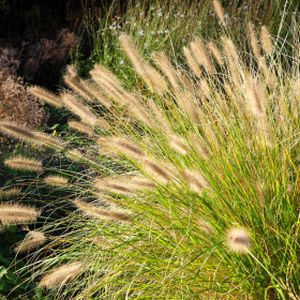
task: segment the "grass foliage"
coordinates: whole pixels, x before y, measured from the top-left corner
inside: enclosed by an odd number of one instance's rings
[[[38,172],[38,176],[27,190],[27,194],[37,185],[43,186],[51,194],[63,196],[42,209],[47,212],[47,223],[38,231],[43,231],[42,248],[27,257],[27,267],[41,287],[55,292],[58,299],[300,299],[299,225],[299,144],[300,112],[299,97],[300,79],[299,75],[300,59],[297,25],[288,33],[294,35],[289,44],[278,36],[270,35],[266,27],[258,28],[249,23],[243,34],[247,39],[238,44],[233,41],[226,15],[214,0],[216,13],[219,18],[214,20],[219,36],[215,44],[210,44],[196,36],[185,36],[195,26],[196,18],[188,18],[186,28],[175,18],[167,24],[178,29],[176,36],[158,40],[158,45],[151,37],[151,29],[169,30],[156,11],[156,17],[152,19],[152,5],[132,30],[134,22],[124,23],[131,34],[101,34],[105,46],[119,42],[121,47],[116,50],[102,49],[103,64],[96,64],[91,71],[89,79],[80,79],[71,67],[66,71],[65,80],[70,89],[56,96],[37,88],[31,88],[32,93],[46,102],[67,108],[75,116],[69,129],[77,131],[76,138],[67,141],[10,123],[0,121],[0,130],[6,134],[39,147],[50,148],[66,158],[60,168],[53,168],[44,160],[42,169],[29,170],[28,164],[22,167],[22,157],[18,157],[19,165],[12,168]],[[160,50],[166,46],[167,41],[171,41],[176,54],[180,43],[187,45],[184,52],[186,58],[172,61]],[[120,67],[130,77],[119,76],[120,72],[114,68],[117,76],[107,68],[109,57],[123,61]],[[61,209],[66,211],[66,217],[51,222],[51,213]],[[24,217],[20,210],[13,211],[13,205],[9,208],[15,219]],[[149,22],[149,32],[140,32],[144,22]],[[135,39],[141,40],[140,53],[136,49]],[[192,5],[188,13],[198,15]],[[160,9],[176,9],[174,4]],[[142,55],[147,49],[149,61]],[[84,165],[80,172],[76,171],[78,165]],[[148,38],[153,44],[150,48]]]

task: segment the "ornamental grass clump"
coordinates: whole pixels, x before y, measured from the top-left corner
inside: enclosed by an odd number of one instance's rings
[[[52,148],[90,170],[80,173],[57,170],[57,177],[68,173],[68,179],[56,177],[55,170],[47,177],[40,171],[38,180],[54,188],[67,186],[71,195],[58,201],[59,205],[72,205],[73,209],[64,219],[47,224],[43,230],[47,237],[46,245],[30,261],[29,267],[44,289],[57,289],[57,299],[284,299],[299,299],[300,292],[299,231],[299,133],[300,118],[299,93],[294,84],[299,81],[299,52],[292,57],[292,65],[288,63],[290,58],[283,55],[272,56],[276,49],[269,51],[271,39],[263,28],[262,35],[264,50],[255,48],[245,59],[231,39],[225,35],[217,45],[197,39],[183,50],[189,67],[174,66],[164,53],[154,53],[155,67],[142,58],[127,35],[121,34],[121,46],[144,83],[140,90],[127,91],[109,69],[97,64],[91,72],[91,78],[83,82],[75,76],[76,86],[73,93],[66,91],[61,95],[61,103],[76,116],[70,127],[78,131],[83,141],[80,149],[46,134],[37,143]],[[5,134],[30,142],[37,133],[28,131],[30,139],[16,127],[5,127],[0,124]],[[84,93],[77,93],[81,81],[80,91],[89,91],[89,85],[95,90],[85,99]],[[216,9],[220,9],[218,1],[214,1]],[[223,24],[221,9],[218,14]],[[255,29],[250,25],[252,37]],[[270,85],[271,75],[274,79]]]

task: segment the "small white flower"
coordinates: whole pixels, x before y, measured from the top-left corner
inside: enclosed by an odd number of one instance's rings
[[[121,64],[119,65],[123,65],[124,64],[124,60],[122,58],[119,63]]]
[[[138,33],[139,36],[144,36],[144,31],[142,30],[141,29]]]
[[[158,17],[162,17],[162,15],[163,15],[161,11],[158,11],[157,14]]]

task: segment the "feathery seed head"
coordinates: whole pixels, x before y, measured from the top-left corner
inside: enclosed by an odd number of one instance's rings
[[[193,145],[194,150],[204,159],[208,159],[210,156],[210,154],[208,149],[204,142],[201,141],[199,137],[192,133],[191,138],[193,142],[192,147]]]
[[[56,175],[48,175],[48,176],[44,178],[44,181],[47,185],[57,187],[66,187],[68,184],[69,183],[67,178],[62,176]]]
[[[154,52],[152,55],[153,59],[156,64],[160,69],[162,72],[168,79],[171,85],[174,89],[178,89],[179,87],[179,85],[177,73],[169,59],[164,52]]]
[[[122,33],[120,36],[120,43],[121,47],[128,57],[133,65],[136,71],[144,81],[150,88],[154,87],[159,94],[161,94],[167,90],[168,86],[164,78],[151,66],[143,59],[135,48],[131,39],[129,35]]]
[[[245,229],[241,228],[231,228],[227,233],[227,245],[230,250],[237,253],[246,253],[249,251],[251,243],[250,235],[249,234]]]
[[[258,117],[265,114],[265,98],[263,89],[260,83],[258,82],[253,78],[247,75],[245,83],[246,93],[246,97],[248,101],[248,106],[249,108],[252,112],[254,116]]]
[[[40,212],[33,208],[28,206],[17,204],[4,203],[0,203],[0,220],[2,224],[18,224],[35,222],[38,217],[40,214]]]
[[[3,121],[1,122],[0,123],[0,131],[1,131],[5,134],[11,137],[13,137],[17,139],[31,143],[33,143],[35,142],[35,138],[33,134],[32,135],[32,131],[14,123],[10,122]]]
[[[84,264],[81,262],[72,262],[74,263],[69,263],[56,268],[48,273],[49,274],[44,275],[39,283],[39,287],[44,287],[50,289],[58,288],[62,286],[72,280],[76,278],[83,270]]]
[[[45,234],[39,231],[29,231],[25,237],[25,239],[18,244],[14,249],[15,252],[20,253],[24,253],[29,252],[37,248],[45,243],[46,239]]]
[[[65,152],[65,156],[71,160],[75,161],[79,161],[84,160],[85,157],[83,153],[82,153],[76,149],[70,149],[72,150],[68,150]]]
[[[107,98],[103,90],[101,90],[99,86],[95,85],[97,84],[91,80],[80,80],[80,83],[86,87],[86,88],[95,100],[97,101],[103,106],[109,109],[112,105],[112,104],[111,100]]]
[[[174,150],[183,155],[185,155],[187,154],[189,150],[189,146],[188,145],[184,139],[174,134],[172,134],[168,136],[168,139],[170,147],[174,149]]]
[[[183,174],[183,176],[185,179],[191,191],[195,192],[201,195],[206,188],[207,190],[209,186],[206,180],[199,170],[185,170]]]
[[[213,57],[220,66],[222,66],[224,64],[222,55],[220,51],[216,45],[213,41],[210,41],[207,45]]]
[[[4,162],[5,166],[6,166],[13,169],[20,170],[36,172],[41,172],[43,171],[42,162],[34,159],[31,159],[20,156],[16,156],[18,157],[13,157],[5,160]]]
[[[197,61],[197,62],[203,66],[207,73],[211,74],[214,73],[215,70],[210,58],[205,47],[205,46],[202,41],[202,40],[198,37],[193,40],[190,45],[193,55]]]
[[[168,168],[167,166],[166,166],[161,162],[156,161],[152,159],[146,158],[141,162],[141,166],[144,172],[149,176],[155,181],[157,181],[163,184],[166,184],[173,178],[172,173]]]
[[[200,79],[200,85],[201,91],[203,94],[205,98],[210,99],[210,97],[211,89],[207,80],[206,79],[202,79],[201,81]]]
[[[131,219],[128,213],[123,210],[109,209],[101,208],[93,205],[84,201],[77,199],[79,200],[74,200],[73,203],[81,212],[90,217],[96,218],[96,219],[112,221],[119,222],[127,222]]]
[[[201,220],[197,220],[197,223],[199,227],[201,230],[202,231],[206,234],[212,234],[213,232],[213,230],[211,226],[208,222],[205,221],[200,219]]]
[[[79,99],[73,95],[69,93],[66,92],[61,95],[63,103],[69,108],[71,112],[80,117],[81,121],[91,126],[96,126],[98,121],[97,118],[88,106],[87,106]]]
[[[4,199],[6,200],[19,195],[21,194],[21,189],[19,188],[14,187],[12,188],[6,188],[0,189],[0,198],[1,200]]]
[[[130,195],[135,194],[143,190],[149,190],[155,188],[155,184],[145,178],[141,176],[137,176],[132,175],[128,176],[119,176],[107,177],[96,179],[94,186],[98,189],[104,191],[116,193],[126,195]]]
[[[87,102],[91,102],[93,100],[93,96],[91,95],[89,91],[83,83],[82,85],[82,81],[80,81],[74,77],[72,77],[68,74],[66,74],[63,78],[65,83],[71,90],[75,92],[80,96]]]
[[[239,56],[236,48],[232,40],[229,38],[223,36],[221,39],[222,40],[223,48],[223,52],[225,56],[228,63],[229,70],[232,77],[232,80],[235,85],[238,86],[240,85],[240,75],[238,67],[239,63]]]
[[[79,132],[87,135],[91,137],[92,135],[93,137],[94,133],[93,128],[92,128],[84,123],[83,122],[73,121],[69,121],[68,124],[69,127],[74,130],[79,131]]]
[[[192,53],[189,48],[185,47],[183,49],[183,53],[185,57],[187,63],[192,72],[198,77],[201,77],[202,73],[197,62],[193,56]]]
[[[39,145],[46,146],[52,148],[59,149],[63,149],[64,147],[65,142],[62,141],[49,135],[42,132],[34,131],[23,127],[13,123],[4,122],[0,122],[0,130],[4,133],[8,135],[21,140],[35,145]]]
[[[215,12],[220,21],[220,23],[224,26],[226,26],[224,11],[223,7],[220,1],[218,0],[213,0],[213,4]]]
[[[76,78],[77,76],[76,66],[73,64],[74,65],[69,65],[66,67],[66,71],[65,74],[69,76],[71,78]]]
[[[67,144],[68,143],[62,140],[57,137],[54,137],[49,134],[43,132],[33,131],[32,130],[32,134],[35,139],[35,140],[34,144],[43,146],[51,148],[58,150],[63,150]]]
[[[272,41],[271,36],[266,26],[262,26],[261,29],[261,35],[260,37],[262,46],[264,50],[267,55],[271,55],[273,51],[273,45]]]
[[[96,180],[94,184],[95,188],[109,192],[111,192],[126,195],[134,194],[135,190],[130,187],[130,181],[126,176],[125,178],[121,176],[116,176],[112,177],[109,177],[97,179]]]
[[[117,155],[123,155],[129,158],[130,159],[138,160],[142,159],[145,155],[144,151],[137,145],[133,142],[125,138],[112,136],[114,137],[102,137],[97,140],[97,144],[101,146],[100,152],[102,151],[106,154],[114,156]]]
[[[59,108],[63,107],[63,104],[61,100],[58,96],[51,92],[46,90],[46,89],[36,86],[32,86],[28,88],[29,92],[35,96],[36,97],[49,104]]]
[[[257,60],[258,59],[259,59],[261,55],[260,51],[259,44],[257,37],[257,35],[255,31],[254,26],[252,23],[249,23],[248,26],[248,31],[250,42],[250,43],[253,53]]]
[[[122,86],[119,80],[108,70],[97,64],[91,72],[93,80],[97,82],[101,87],[107,96],[111,99],[117,104],[122,107],[125,106],[129,113],[135,117],[136,119],[141,121],[145,123],[150,127],[153,125],[152,120],[147,112],[145,107],[141,101],[132,93],[127,92]]]

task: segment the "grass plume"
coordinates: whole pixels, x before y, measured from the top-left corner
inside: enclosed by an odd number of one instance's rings
[[[249,234],[244,229],[238,228],[233,228],[228,231],[227,236],[227,244],[230,250],[234,252],[241,253],[246,253],[249,251],[250,247],[250,243],[251,243]]]
[[[199,38],[194,38],[189,47],[183,50],[188,64],[175,63],[161,52],[152,55],[156,67],[141,56],[128,35],[120,35],[121,47],[147,88],[141,83],[130,91],[107,66],[96,65],[91,72],[91,79],[84,81],[71,74],[71,79],[76,81],[76,87],[69,85],[74,91],[63,94],[64,104],[81,119],[79,124],[71,120],[70,127],[88,135],[77,135],[81,146],[44,139],[43,144],[59,150],[82,167],[80,173],[63,167],[58,174],[72,174],[72,188],[66,200],[79,210],[70,212],[57,224],[49,224],[42,229],[50,240],[51,232],[59,232],[49,244],[51,250],[43,258],[32,263],[35,278],[47,271],[40,283],[41,287],[59,288],[58,297],[68,299],[73,297],[77,300],[86,298],[113,299],[139,298],[152,299],[244,299],[246,294],[251,299],[288,299],[299,295],[299,200],[299,91],[298,87],[300,58],[296,53],[292,65],[288,55],[270,55],[270,49],[262,51],[259,44],[267,43],[256,36],[254,28],[248,29],[248,47],[254,55],[240,49],[227,34],[228,24],[219,1],[214,1],[215,9],[227,35],[220,37],[221,41],[207,44]],[[3,132],[31,143],[38,135],[35,131],[25,132],[13,125],[0,123]],[[99,91],[99,100],[83,101],[82,90],[78,91],[78,82],[87,90],[90,84]],[[61,182],[53,175],[49,175],[42,182]],[[109,125],[103,131],[98,124],[103,118]],[[77,261],[72,265],[59,265],[63,261]],[[103,102],[104,110],[99,111],[95,105]],[[76,280],[81,270],[85,273]],[[271,85],[268,74],[274,78]]]
[[[35,208],[19,204],[7,203],[2,203],[4,202],[0,203],[0,218],[1,224],[16,224],[31,223],[35,222],[38,217],[40,213],[40,212],[35,209]]]
[[[73,202],[76,207],[83,213],[89,216],[102,220],[106,220],[120,222],[127,222],[130,220],[130,216],[126,213],[120,210],[112,209],[105,209],[101,208],[80,200],[74,200]]]
[[[68,282],[75,279],[82,271],[84,266],[83,263],[79,262],[72,262],[74,263],[69,263],[56,268],[47,274],[43,276],[40,282],[39,281],[39,286],[45,288],[50,289],[57,288],[62,286]]]
[[[218,0],[213,0],[213,4],[215,12],[220,21],[220,23],[224,26],[226,26],[224,10],[222,5],[220,1]]]
[[[64,187],[68,185],[68,179],[62,176],[58,175],[49,175],[44,178],[44,181],[47,185],[55,187]]]
[[[42,162],[35,159],[30,159],[25,157],[19,156],[15,157],[13,157],[5,160],[4,163],[7,167],[11,168],[11,169],[28,171],[33,172],[42,172],[43,170]]]
[[[29,231],[25,237],[23,241],[22,241],[17,245],[15,246],[14,251],[17,253],[26,253],[32,251],[37,248],[41,246],[46,242],[46,238],[44,234],[42,232],[36,231]]]
[[[266,26],[262,26],[261,29],[261,33],[260,38],[262,46],[266,54],[270,56],[272,54],[273,50],[273,45],[272,41],[271,36]]]
[[[32,86],[30,87],[29,88],[29,92],[38,98],[47,103],[56,107],[61,108],[63,107],[63,104],[60,98],[56,95],[40,87],[36,86]]]
[[[20,195],[21,193],[21,189],[16,187],[11,187],[13,188],[4,188],[0,189],[0,199],[3,200],[4,200],[16,197]]]

